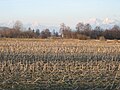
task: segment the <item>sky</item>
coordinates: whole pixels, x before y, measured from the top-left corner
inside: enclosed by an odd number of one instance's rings
[[[36,23],[38,22],[42,24],[49,25],[57,25],[61,23],[65,23],[69,25],[72,25],[77,23],[81,21],[85,21],[91,18],[100,18],[98,19],[107,18],[114,18],[120,20],[120,0],[0,0],[0,22],[4,22],[13,21],[19,20],[26,23],[28,22],[32,22]]]

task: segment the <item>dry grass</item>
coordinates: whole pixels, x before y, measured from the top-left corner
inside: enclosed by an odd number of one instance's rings
[[[90,40],[83,41],[77,40],[66,40],[68,39],[63,40],[59,39],[60,40],[45,39],[47,40],[31,39],[1,39],[0,42],[0,87],[1,89],[10,90],[49,90],[62,90],[72,90],[76,89],[81,90],[89,90],[87,89],[94,90],[100,88],[103,90],[119,90],[120,88],[120,61],[119,63],[120,57],[120,43],[115,43],[111,41],[108,44],[108,41]]]

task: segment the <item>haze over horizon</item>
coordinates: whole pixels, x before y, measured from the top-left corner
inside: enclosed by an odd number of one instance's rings
[[[17,20],[19,20],[23,22],[24,23],[31,23],[35,24],[39,23],[45,25],[52,25],[57,26],[61,23],[64,23],[70,26],[73,26],[79,22],[87,22],[87,20],[93,20],[97,18],[100,19],[104,19],[109,21],[111,19],[120,21],[120,11],[119,13],[120,5],[120,0],[0,0],[0,12],[1,10],[0,18],[0,23],[5,22],[13,22]]]

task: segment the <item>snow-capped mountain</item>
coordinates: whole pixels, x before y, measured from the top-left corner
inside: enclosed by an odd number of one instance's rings
[[[84,23],[88,23],[91,24],[92,28],[97,27],[95,26],[99,26],[104,29],[109,28],[107,29],[114,27],[112,26],[116,25],[120,26],[120,20],[107,18],[103,19],[92,18],[86,21],[84,21]],[[54,31],[59,31],[60,26],[59,28],[59,26],[51,25],[44,25],[38,22],[26,23],[23,22],[23,27],[27,29],[30,27],[32,27],[30,28],[35,30],[38,29],[41,31],[47,28],[51,31],[56,30]],[[1,23],[0,21],[0,27],[8,27],[12,28],[15,22],[16,21],[10,21],[12,22],[8,21],[10,22],[3,22]],[[78,23],[77,21],[76,23]],[[73,27],[72,29],[74,29]]]
[[[59,27],[50,25],[44,25],[37,23],[36,24],[30,23],[26,23],[28,24],[24,24],[24,26],[26,29],[30,27],[30,28],[35,30],[38,29],[41,31],[45,29],[49,29],[51,31],[55,30],[56,31],[60,30],[59,29]]]
[[[112,26],[116,25],[120,26],[120,21],[119,20],[107,18],[103,19],[92,18],[88,20],[84,23],[90,23],[93,28],[96,26],[99,26],[104,29],[109,28],[107,29],[114,27]]]
[[[38,29],[41,31],[45,29],[49,29],[51,31],[55,30],[58,31],[59,30],[59,26],[57,27],[58,26],[47,25],[43,25],[39,23],[23,23],[23,27],[24,27],[26,31],[30,26],[30,28],[35,30]],[[7,27],[12,28],[15,22],[2,22],[1,24],[0,22],[0,27]]]

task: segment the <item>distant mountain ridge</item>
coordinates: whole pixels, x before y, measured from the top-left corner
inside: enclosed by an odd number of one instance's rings
[[[8,30],[10,28],[8,27],[0,27],[0,30]]]
[[[107,18],[103,19],[92,18],[87,21],[86,22],[86,23],[90,23],[93,28],[96,26],[100,26],[101,28],[105,29],[109,28],[107,29],[114,27],[112,26],[116,25],[120,26],[120,21],[119,20]]]
[[[119,20],[107,18],[103,19],[92,18],[86,21],[83,21],[83,23],[87,23],[91,24],[92,28],[97,27],[95,26],[99,26],[104,29],[109,28],[107,29],[114,27],[112,26],[116,25],[120,26],[120,21]],[[51,30],[50,31],[56,30],[54,31],[59,31],[60,27],[61,26],[55,26],[47,25],[43,25],[38,22],[34,23],[23,23],[23,25],[27,30],[30,26],[32,30],[33,29],[36,29],[34,30],[39,29],[40,29],[41,32],[42,30],[47,28]],[[11,22],[6,22],[0,23],[0,27],[13,27],[14,23],[13,21]],[[76,22],[76,24],[78,23],[80,22]],[[76,28],[71,28],[74,29]],[[74,27],[76,27],[75,25]]]

